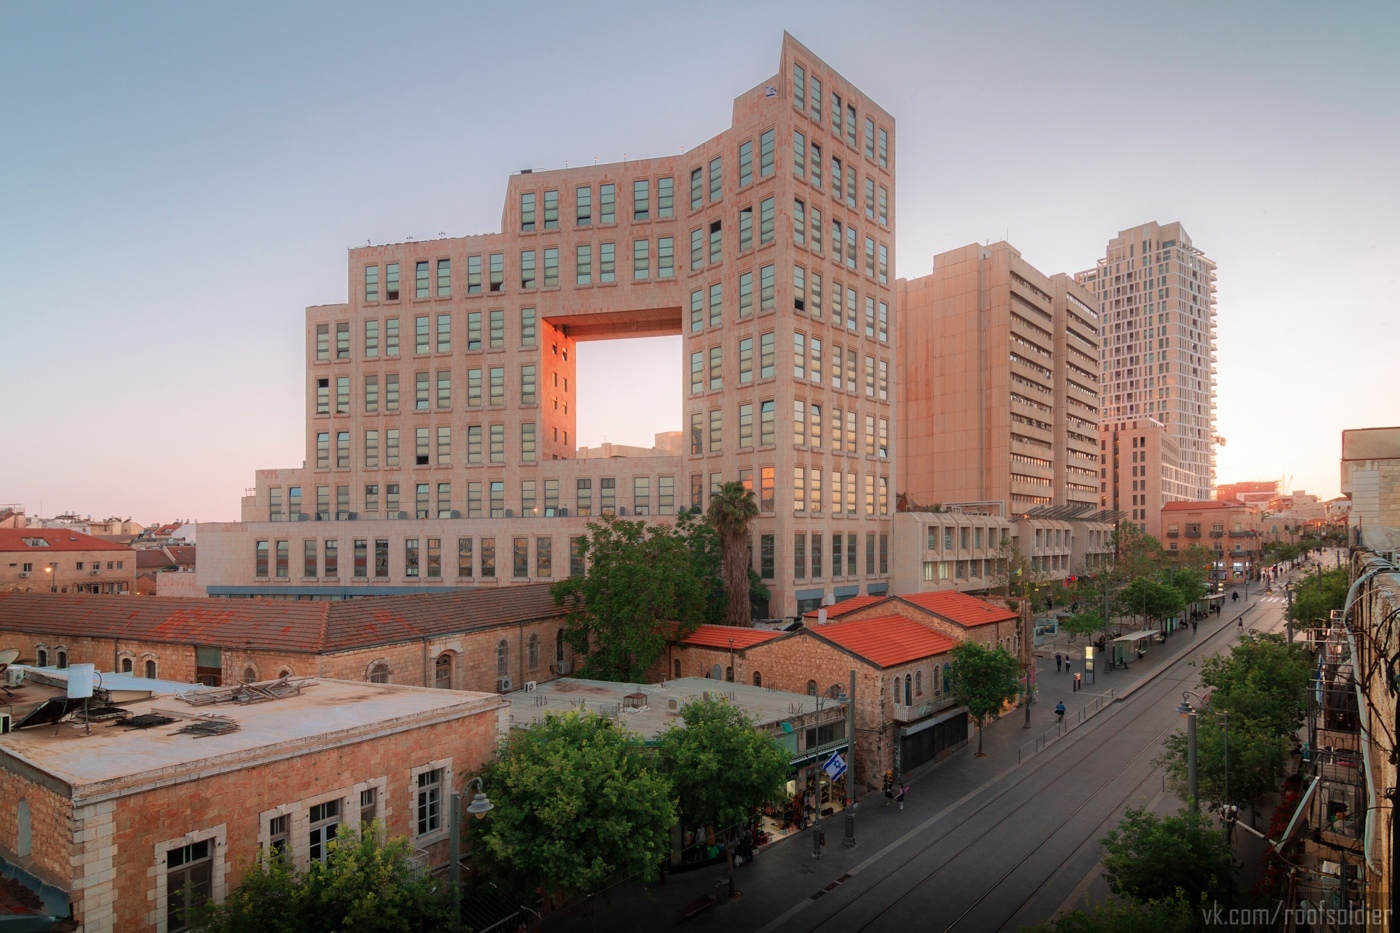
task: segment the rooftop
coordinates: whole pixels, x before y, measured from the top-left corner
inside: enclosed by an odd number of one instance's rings
[[[700,647],[729,648],[740,650],[780,637],[783,633],[779,631],[710,624],[702,624],[693,632],[681,639],[681,643]]]
[[[124,704],[133,715],[154,714],[172,717],[176,721],[141,730],[95,721],[88,733],[81,725],[61,724],[26,728],[0,736],[0,768],[10,768],[16,760],[72,788],[74,800],[133,792],[155,783],[173,783],[216,772],[247,767],[274,756],[301,751],[323,751],[345,743],[361,741],[410,725],[449,720],[500,708],[496,695],[394,685],[320,679],[300,681],[302,692],[266,702],[191,705],[172,695]],[[234,723],[237,731],[201,737],[177,731],[198,720]]]
[[[877,666],[885,668],[946,653],[955,647],[953,640],[916,621],[900,616],[891,615],[812,627],[808,631],[864,658]]]
[[[235,648],[315,653],[387,644],[561,615],[566,611],[554,603],[548,583],[505,587],[467,589],[402,596],[380,596],[321,602],[244,599],[149,597],[86,594],[0,593],[0,630],[72,637],[81,636]]]
[[[974,627],[995,622],[1014,621],[1021,617],[1015,610],[992,604],[967,594],[952,590],[944,590],[933,592],[903,595],[898,598],[934,613],[939,616],[964,627]]]
[[[129,547],[69,529],[27,527],[23,528],[0,528],[0,552],[22,552],[36,554],[64,551],[130,551]]]
[[[679,710],[688,701],[706,696],[728,698],[751,716],[758,727],[768,726],[821,709],[840,709],[838,705],[829,699],[710,679],[691,677],[665,681],[659,684],[636,684],[565,678],[539,684],[536,689],[517,691],[507,695],[510,705],[510,726],[524,727],[543,720],[550,713],[562,714],[572,709],[585,709],[616,719],[649,742],[655,739],[673,723],[680,724]]]
[[[878,595],[855,596],[826,607],[827,619],[834,619],[851,612],[884,600],[888,596]],[[804,614],[804,619],[810,619],[814,620],[818,618],[820,610],[810,610]]]

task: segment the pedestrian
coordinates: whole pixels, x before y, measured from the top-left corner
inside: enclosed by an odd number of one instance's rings
[[[899,805],[901,812],[904,808],[905,796],[910,787],[906,784],[902,784],[899,788],[896,799]]]
[[[1073,690],[1076,692],[1080,691],[1082,687],[1082,675],[1079,673],[1074,673],[1074,681]]]
[[[894,787],[892,777],[892,771],[886,771],[883,782],[883,791],[885,799],[885,807],[889,806],[894,797]]]
[[[1066,673],[1070,673],[1072,668],[1072,660],[1070,656],[1066,655],[1064,661],[1064,670]]]
[[[1197,620],[1193,618],[1192,623],[1192,627],[1193,635],[1196,633],[1198,624]]]
[[[1242,616],[1237,619],[1237,624],[1238,630],[1242,632],[1243,624]]]
[[[1055,657],[1056,668],[1058,672],[1062,670],[1062,663],[1063,659],[1061,653],[1056,653],[1054,657]]]
[[[1062,701],[1058,701],[1055,708],[1055,712],[1059,722],[1062,722],[1066,712],[1066,708]]]

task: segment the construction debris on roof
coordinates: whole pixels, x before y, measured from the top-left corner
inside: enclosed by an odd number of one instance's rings
[[[307,678],[294,678],[287,676],[274,681],[251,683],[242,683],[235,687],[208,690],[178,695],[179,699],[193,706],[204,706],[222,703],[253,703],[269,701],[300,694],[303,687],[315,685],[315,681]]]
[[[206,737],[226,734],[238,731],[241,727],[238,723],[228,720],[198,720],[189,723],[176,731],[174,734],[190,734],[196,737]]]

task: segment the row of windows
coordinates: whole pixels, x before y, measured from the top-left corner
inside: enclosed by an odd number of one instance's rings
[[[90,561],[75,561],[75,571],[82,571],[86,570],[95,571],[102,569],[103,562],[99,560]],[[106,562],[106,570],[123,569],[124,565],[124,560],[110,561]],[[46,569],[51,568],[53,573],[60,569],[59,561],[45,561],[43,565]],[[22,572],[29,573],[34,572],[34,564],[30,562],[23,562],[21,566]],[[11,567],[16,565],[11,563]]]
[[[506,405],[507,391],[506,366],[485,368],[469,368],[465,372],[464,401],[466,408],[501,407]],[[451,410],[453,406],[452,371],[445,368],[434,372],[417,372],[412,375],[412,398],[408,409],[421,412]],[[368,414],[400,411],[403,388],[398,372],[365,374],[363,378],[363,411]],[[352,376],[334,377],[334,407],[332,407],[332,382],[330,377],[315,377],[315,411],[316,415],[347,414],[351,413]],[[524,364],[518,370],[519,404],[531,407],[539,402],[538,370],[536,364]],[[552,388],[569,392],[568,377],[555,372],[552,376]]]
[[[484,313],[479,311],[465,312],[464,350],[469,352],[506,349],[507,310],[498,308]],[[444,312],[433,315],[418,315],[413,319],[412,348],[414,355],[453,353],[453,312]],[[390,317],[382,320],[370,319],[363,321],[362,344],[363,358],[399,357],[407,335],[401,333],[400,318]],[[351,323],[343,321],[334,323],[334,345],[332,345],[332,324],[316,324],[314,359],[319,362],[351,359]],[[538,346],[538,320],[536,308],[521,308],[517,317],[519,346],[528,348]]]
[[[862,139],[864,156],[886,170],[889,166],[889,139],[887,129],[868,117],[864,119],[862,133],[855,104],[848,102],[844,105],[841,96],[833,90],[830,95],[830,134],[833,139],[842,140],[853,149],[860,149]],[[801,63],[794,62],[792,76],[793,107],[800,113],[806,115],[819,126],[824,126],[822,80]]]
[[[793,470],[793,493],[794,513],[822,513],[827,502],[823,496],[823,470],[814,467],[796,466]],[[858,498],[861,492],[859,483],[862,475],[854,472],[830,471],[828,487],[830,491],[829,506],[830,514],[834,517],[844,514],[853,517],[858,515]],[[864,496],[864,516],[868,518],[889,515],[888,481],[886,477],[868,473],[863,475]]]
[[[439,579],[455,571],[456,578],[497,578],[497,551],[495,537],[457,537],[454,552],[451,539],[415,536],[399,539],[401,562],[391,568],[391,540],[387,538],[352,538],[348,561],[348,575],[355,579],[423,578]],[[553,536],[514,536],[509,541],[510,576],[516,579],[553,578]],[[302,579],[339,579],[341,572],[338,539],[307,538],[302,541],[300,559]],[[290,579],[292,572],[292,541],[284,539],[256,540],[254,547],[254,575],[259,578]],[[570,538],[570,575],[583,574],[582,538]],[[533,574],[531,556],[533,542]]]
[[[827,536],[820,533],[795,532],[793,539],[793,576],[797,581],[811,578],[816,579],[824,576],[824,549]],[[852,577],[860,575],[859,535],[854,533],[837,533],[830,534],[831,577],[845,576]],[[864,537],[864,575],[887,574],[889,558],[888,535],[882,534],[866,533]]]
[[[829,430],[825,432],[830,451],[835,454],[862,455],[881,459],[889,459],[889,423],[887,418],[867,413],[862,417],[859,411],[833,408],[830,415]],[[807,447],[815,451],[823,449],[824,422],[821,404],[802,399],[795,399],[793,405],[793,445],[800,447]],[[862,425],[863,433],[857,433]]]
[[[487,463],[502,464],[506,462],[506,424],[497,423],[486,425],[473,424],[458,432],[458,438],[465,437],[465,451],[457,450],[458,459],[465,453],[465,460],[457,460],[470,465]],[[449,466],[454,460],[453,430],[450,424],[407,429],[413,445],[411,466]],[[404,465],[401,430],[397,428],[364,431],[364,466],[369,469],[398,467]],[[332,450],[332,432],[322,431],[315,434],[315,466],[317,470],[350,469],[352,465],[351,431],[334,431],[334,450]],[[538,431],[535,421],[519,424],[519,463],[538,463]],[[563,443],[568,443],[565,430]],[[383,438],[382,457],[380,443]]]

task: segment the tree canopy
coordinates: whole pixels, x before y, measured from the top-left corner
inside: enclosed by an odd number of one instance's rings
[[[381,845],[375,823],[362,834],[349,827],[340,827],[339,835],[329,844],[325,863],[314,859],[302,870],[293,869],[286,858],[266,858],[250,866],[241,883],[218,904],[209,903],[192,911],[192,927],[202,933],[245,933],[251,929],[271,933],[317,933],[352,930],[370,933],[425,933],[450,930],[451,903],[444,888],[411,860],[408,842],[400,838]]]
[[[1091,609],[1078,612],[1060,620],[1059,627],[1070,632],[1075,635],[1088,634],[1098,631],[1102,631],[1104,627],[1104,620],[1100,613]]]
[[[752,614],[750,598],[751,587],[750,524],[759,514],[757,502],[752,489],[737,481],[725,483],[712,494],[706,516],[708,522],[718,537],[722,562],[722,571],[727,602],[726,624],[737,626],[752,626]]]
[[[1129,808],[1120,824],[1100,841],[1105,850],[1103,863],[1110,888],[1115,894],[1126,895],[1144,903],[1180,900],[1231,904],[1236,899],[1231,850],[1221,834],[1207,821],[1192,813],[1183,812],[1175,816],[1159,817],[1145,807],[1140,809]]]
[[[987,719],[997,714],[1018,695],[1022,670],[1020,662],[1003,648],[989,649],[977,642],[969,640],[958,645],[951,653],[953,659],[949,674],[949,686],[960,702],[966,706],[978,725],[978,757],[982,756],[982,734]]]
[[[1272,733],[1283,736],[1291,735],[1301,726],[1306,713],[1308,686],[1313,676],[1313,662],[1303,644],[1288,644],[1283,636],[1273,633],[1250,633],[1233,647],[1229,655],[1209,657],[1201,661],[1201,684],[1211,690],[1211,705],[1237,716],[1265,723]]]
[[[589,533],[581,543],[588,570],[583,577],[569,577],[552,586],[555,603],[569,607],[564,636],[577,653],[587,655],[582,673],[600,680],[638,681],[657,659],[676,632],[668,623],[675,623],[683,634],[711,619],[720,587],[714,574],[717,567],[714,532],[690,512],[681,514],[674,524],[651,525],[607,516],[587,525]]]
[[[552,714],[530,728],[511,730],[495,761],[482,772],[485,790],[495,807],[483,820],[471,822],[476,854],[495,883],[523,897],[539,889],[552,894],[575,896],[597,893],[619,878],[652,876],[669,849],[669,833],[677,818],[671,784],[640,738],[612,720],[577,709],[561,715]]]
[[[1308,626],[1327,623],[1331,611],[1343,609],[1350,583],[1348,568],[1344,566],[1301,577],[1293,586],[1293,594],[1289,616],[1295,622]]]

